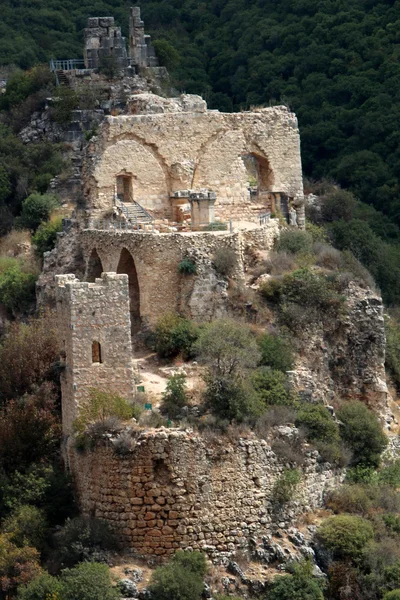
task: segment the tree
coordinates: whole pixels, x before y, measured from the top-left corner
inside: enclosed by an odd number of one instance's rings
[[[44,573],[31,581],[28,585],[20,587],[18,591],[18,600],[63,600],[62,590],[63,592],[62,584],[57,578],[52,576],[47,573]]]
[[[162,401],[161,410],[166,413],[169,417],[174,418],[181,414],[182,410],[187,404],[187,398],[185,389],[186,387],[186,376],[182,374],[177,374],[170,377],[167,384],[166,389],[162,396]]]
[[[60,578],[62,585],[62,592],[63,600],[93,600],[120,600],[120,595],[117,590],[113,587],[108,566],[106,565],[93,562],[94,563],[82,563],[71,569],[66,569],[62,571]]]
[[[177,557],[175,557],[166,565],[155,570],[152,575],[149,588],[151,593],[151,597],[155,600],[200,600],[204,588],[205,560],[196,557],[190,558],[188,553],[179,552]],[[198,555],[201,553],[194,553]]]
[[[34,548],[27,546],[21,548],[12,542],[10,534],[0,534],[0,591],[4,594],[13,594],[18,586],[27,584],[39,574],[41,570],[39,562],[39,552]]]
[[[62,218],[58,218],[41,224],[32,238],[32,242],[34,245],[38,256],[42,257],[44,253],[52,250],[55,246],[57,238],[57,233],[62,231]]]
[[[266,407],[275,405],[286,406],[293,406],[295,403],[295,396],[290,389],[287,377],[282,371],[273,370],[268,367],[261,367],[256,370],[252,377],[252,383],[259,399]]]
[[[387,445],[388,440],[381,427],[376,415],[361,402],[355,401],[343,404],[337,412],[337,416],[340,422],[340,434],[343,440],[352,451],[353,455],[352,464],[375,467],[379,466],[380,460],[380,455]]]
[[[31,546],[39,550],[43,549],[47,525],[45,517],[42,511],[36,507],[28,505],[23,505],[16,508],[4,521],[2,527],[2,532],[10,534],[10,540],[18,546],[22,547],[26,545]]]
[[[257,340],[260,352],[261,352],[261,364],[269,367],[274,370],[278,370],[284,372],[288,371],[292,369],[294,360],[292,351],[287,340],[275,335],[264,333]]]
[[[306,429],[307,438],[311,441],[323,441],[329,443],[339,441],[339,428],[338,426],[325,406],[316,404],[304,404],[301,407],[297,415],[295,423],[297,427],[302,427]]]
[[[326,549],[332,553],[334,559],[348,559],[356,561],[361,557],[363,551],[369,542],[373,539],[374,533],[373,528],[371,523],[362,517],[346,515],[339,515],[327,518],[317,530],[317,539]]]
[[[0,304],[3,304],[5,308],[15,315],[20,313],[24,313],[33,307],[35,303],[37,273],[25,271],[21,262],[11,266],[0,274]]]
[[[22,204],[22,211],[19,220],[19,225],[35,232],[41,223],[47,221],[51,213],[59,204],[58,198],[51,194],[41,194],[36,192],[33,193],[24,200]]]

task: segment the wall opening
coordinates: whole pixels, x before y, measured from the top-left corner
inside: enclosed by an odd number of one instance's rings
[[[103,271],[103,268],[101,260],[96,249],[93,249],[88,262],[87,273],[86,281],[94,283],[96,278],[100,278]]]
[[[117,269],[117,273],[120,274],[124,273],[128,275],[129,283],[130,314],[131,322],[131,330],[132,336],[139,331],[141,323],[140,316],[140,292],[136,269],[134,261],[129,251],[124,248],[121,252],[119,263]]]
[[[92,344],[92,363],[97,363],[99,364],[103,362],[102,358],[101,343],[97,341],[93,341]]]
[[[125,202],[133,202],[133,190],[132,181],[133,177],[129,174],[123,173],[116,176],[116,185],[117,197],[120,201]]]
[[[247,173],[250,193],[251,196],[256,202],[265,204],[265,206],[271,210],[275,210],[275,206],[272,206],[273,202],[273,194],[271,194],[272,188],[274,182],[273,173],[270,167],[269,162],[265,157],[255,153],[250,153],[241,156]]]

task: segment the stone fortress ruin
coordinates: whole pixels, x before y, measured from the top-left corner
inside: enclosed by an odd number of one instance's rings
[[[236,256],[235,282],[242,283],[250,253],[271,251],[282,226],[305,228],[299,132],[295,115],[282,105],[233,114],[208,109],[202,97],[185,95],[168,99],[142,89],[128,97],[124,111],[103,118],[95,135],[85,147],[82,171],[83,202],[71,219],[66,219],[55,250],[46,256],[38,292],[49,298],[55,295],[60,326],[60,347],[64,369],[62,375],[62,405],[66,460],[74,479],[82,512],[110,521],[125,546],[144,556],[170,554],[178,548],[201,549],[213,556],[230,552],[272,532],[277,522],[287,528],[302,513],[320,506],[325,492],[339,482],[343,473],[319,462],[316,452],[309,452],[302,468],[302,486],[295,501],[277,509],[273,502],[273,488],[287,466],[264,440],[255,439],[216,443],[212,448],[198,432],[169,429],[136,430],[128,453],[118,453],[111,437],[82,454],[74,448],[73,423],[91,387],[104,387],[133,401],[137,390],[131,352],[138,334],[169,312],[176,312],[204,323],[227,314],[227,282],[214,268],[213,257],[220,248],[229,248]],[[149,36],[145,36],[139,8],[131,8],[129,46],[111,17],[90,18],[85,32],[85,71],[98,69],[105,57],[114,57],[123,73],[140,78],[144,71],[159,68]],[[195,263],[197,271],[188,277],[179,272],[183,260]]]

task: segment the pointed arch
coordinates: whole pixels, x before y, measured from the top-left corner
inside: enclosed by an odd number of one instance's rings
[[[94,283],[96,278],[100,278],[103,271],[103,267],[102,262],[96,248],[94,248],[91,253],[89,259],[87,269],[87,273],[86,280],[89,282]]]
[[[130,312],[131,322],[131,331],[133,335],[139,330],[141,321],[140,318],[140,291],[136,268],[135,263],[131,254],[126,248],[122,248],[120,257],[117,269],[117,273],[120,274],[124,273],[128,275],[129,285]]]

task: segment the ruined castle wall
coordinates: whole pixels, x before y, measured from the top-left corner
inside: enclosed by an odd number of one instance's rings
[[[278,506],[273,501],[274,485],[285,467],[265,441],[256,439],[231,441],[224,438],[211,441],[189,432],[174,430],[154,430],[137,434],[135,447],[128,454],[118,455],[110,442],[100,442],[95,450],[83,454],[75,452],[71,441],[69,448],[69,461],[77,489],[80,506],[83,512],[108,521],[126,546],[140,554],[149,555],[162,555],[172,553],[178,548],[200,549],[212,553],[232,551],[248,542],[249,538],[268,533],[273,523],[291,524],[299,514],[320,507],[324,493],[340,483],[343,475],[341,471],[332,471],[329,466],[317,464],[315,453],[311,452],[301,468],[302,480],[291,502]]]
[[[260,212],[259,201],[252,200],[249,190],[249,176],[243,158],[250,154],[256,158],[264,191],[282,192],[291,197],[303,197],[299,134],[296,117],[284,107],[273,107],[255,112],[232,114],[221,113],[217,111],[127,115],[108,118],[100,136],[90,147],[88,157],[86,179],[89,183],[86,190],[89,205],[92,210],[106,211],[112,207],[116,175],[122,171],[133,176],[133,198],[156,216],[171,217],[170,194],[177,190],[208,188],[218,194],[215,209],[216,216],[221,219],[250,219]]]
[[[128,279],[127,274],[103,273],[102,278],[93,283],[78,282],[73,275],[57,275],[57,308],[60,336],[60,348],[64,355],[65,367],[61,377],[62,393],[62,417],[64,433],[70,432],[74,421],[77,416],[80,404],[87,398],[90,388],[97,388],[111,390],[128,399],[133,399],[134,388],[132,362],[132,353],[130,329]],[[100,362],[93,362],[92,347],[93,342],[99,342],[101,357]]]

